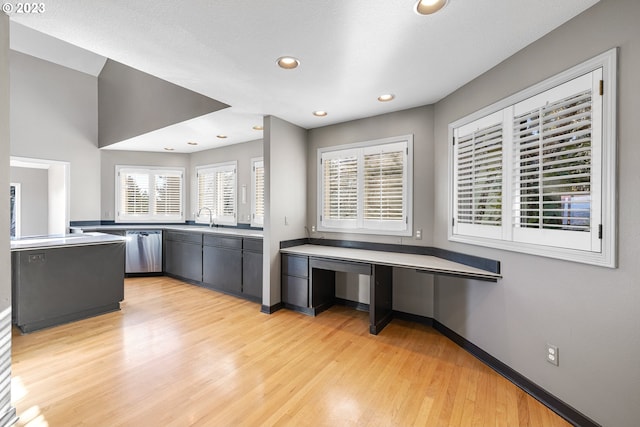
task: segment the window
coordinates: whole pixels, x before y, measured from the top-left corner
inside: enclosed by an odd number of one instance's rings
[[[116,192],[117,222],[184,222],[184,211],[183,207],[184,201],[184,171],[179,169],[161,169],[140,167],[116,166]]]
[[[451,198],[452,224],[449,235],[451,240],[612,267],[615,263],[615,61],[615,49],[449,126],[453,143],[451,149],[452,171]]]
[[[262,227],[264,223],[264,215],[265,211],[264,206],[264,187],[265,183],[264,166],[263,158],[256,158],[251,160],[252,166],[252,192],[251,215],[251,226]]]
[[[10,235],[11,239],[19,238],[21,235],[21,219],[20,215],[21,207],[21,183],[10,183]]]
[[[318,170],[318,229],[322,231],[344,231],[375,234],[412,235],[411,197],[413,142],[412,135],[336,147],[318,149]]]
[[[209,224],[210,218],[215,224],[226,225],[237,225],[236,213],[237,209],[237,162],[230,162],[212,165],[204,166],[196,168],[197,182],[197,205],[198,211],[195,222]]]

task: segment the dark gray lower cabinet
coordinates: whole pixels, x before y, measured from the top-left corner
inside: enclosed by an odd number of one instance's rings
[[[168,275],[187,280],[196,284],[246,298],[253,301],[260,302],[262,298],[262,239],[215,234],[177,231],[167,230],[164,234],[164,272]]]
[[[165,272],[169,275],[194,281],[201,282],[203,278],[202,237],[201,233],[167,231],[166,235],[164,253]]]
[[[209,235],[205,235],[202,248],[203,270],[203,276],[202,280],[205,285],[231,293],[240,295],[242,291],[242,238],[230,237],[221,237]]]
[[[282,254],[282,280],[281,284],[282,298],[284,305],[290,308],[305,312],[309,311],[310,304],[309,297],[309,278],[308,257],[296,256]]]
[[[14,322],[22,332],[29,332],[48,327],[85,318],[120,309],[119,303],[124,299],[124,282],[125,242],[77,246],[54,247],[11,252],[12,266],[12,313]]]
[[[262,296],[263,260],[262,239],[255,239],[245,238],[243,242],[242,284],[242,294],[251,299],[261,302]]]

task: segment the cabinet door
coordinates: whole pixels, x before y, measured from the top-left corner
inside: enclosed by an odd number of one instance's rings
[[[165,271],[170,274],[195,281],[202,281],[202,250],[200,244],[196,244],[178,241],[167,240],[165,247]]]
[[[242,277],[243,281],[242,287],[242,291],[244,295],[261,299],[262,297],[263,259],[262,253],[248,251],[244,251],[243,256],[243,273]]]
[[[283,302],[300,307],[309,307],[308,284],[308,279],[298,277],[283,275],[282,278],[282,296]]]
[[[242,251],[239,250],[208,246],[203,246],[203,281],[206,285],[236,294],[240,294],[242,290]]]

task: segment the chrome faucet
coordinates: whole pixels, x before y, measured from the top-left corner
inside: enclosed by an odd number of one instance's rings
[[[212,211],[209,207],[203,206],[205,207],[200,208],[197,214],[197,216],[200,216],[201,213],[203,209],[204,209],[208,210],[209,214],[209,227],[211,227],[214,225],[214,221]]]

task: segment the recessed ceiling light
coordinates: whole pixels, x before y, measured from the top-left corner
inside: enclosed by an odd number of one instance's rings
[[[279,58],[278,58],[276,62],[281,68],[286,69],[293,69],[297,68],[300,64],[300,62],[297,58],[289,56],[283,56]]]
[[[166,147],[165,146],[164,150],[168,151],[172,151],[176,150],[174,148]]]
[[[194,146],[199,144],[197,142],[193,142],[191,141],[186,143],[189,145],[193,145]]]
[[[261,125],[256,125],[251,128],[258,131],[262,131],[263,130],[263,126]]]
[[[318,110],[319,111],[314,111],[313,114],[314,115],[318,117],[322,117],[327,116],[328,113],[326,111]]]
[[[222,139],[226,139],[227,137],[227,135],[221,134],[217,135],[217,138]]]
[[[382,94],[384,95],[380,95],[377,99],[381,102],[387,102],[392,100],[395,99],[395,95],[393,94]]]
[[[414,8],[415,12],[421,15],[429,15],[439,11],[440,10],[445,7],[449,0],[418,0]]]

